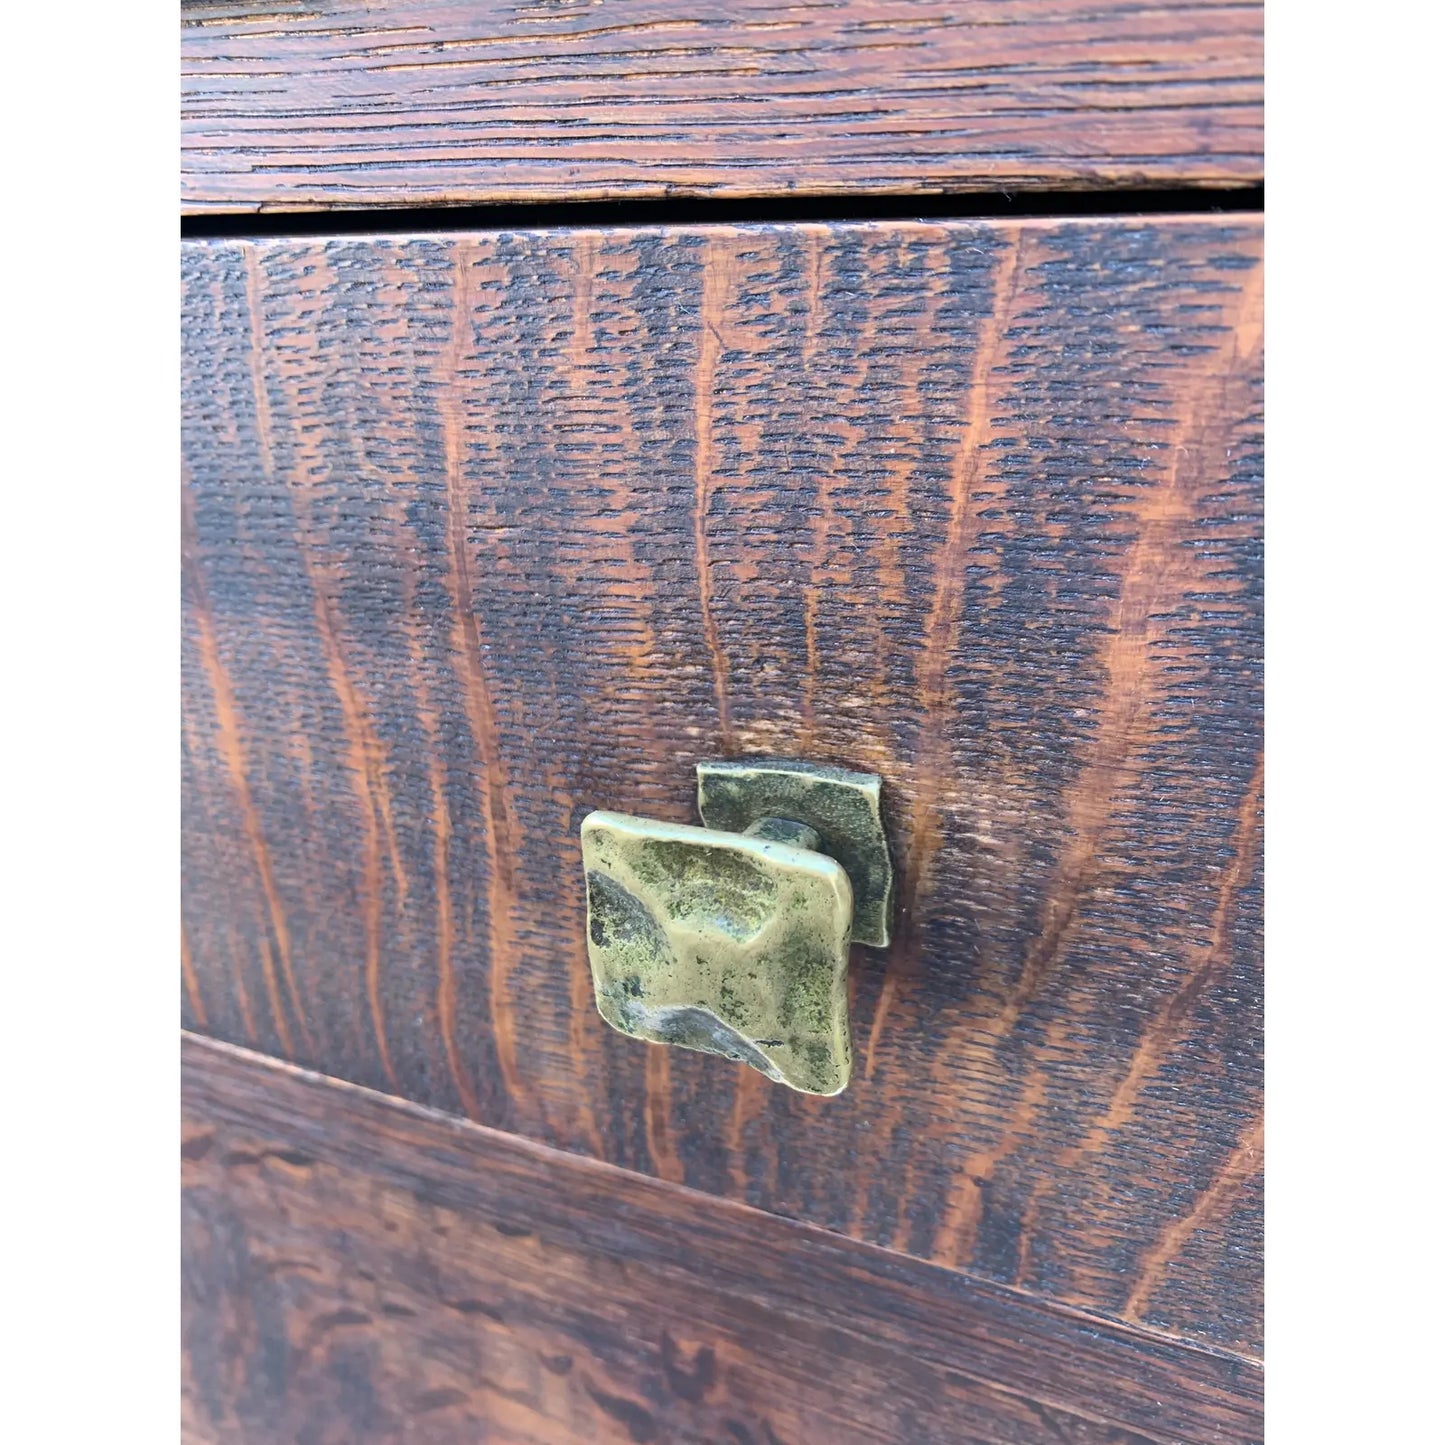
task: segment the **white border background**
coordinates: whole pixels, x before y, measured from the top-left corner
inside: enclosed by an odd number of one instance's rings
[[[0,881],[0,1088],[4,1102],[0,1296],[5,1333],[0,1438],[18,1445],[118,1445],[176,1439],[179,1419],[178,1102],[178,504],[177,49],[175,8],[161,4],[21,6],[5,14],[3,217],[4,439],[0,454],[0,658]]]
[[[1273,1444],[1409,1445],[1443,1437],[1436,1395],[1440,1373],[1442,1053],[1441,861],[1442,522],[1441,397],[1440,68],[1444,51],[1439,6],[1271,0],[1267,8],[1267,925],[1267,1430]]]

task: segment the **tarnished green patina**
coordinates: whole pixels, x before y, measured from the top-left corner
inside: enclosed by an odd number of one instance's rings
[[[750,834],[648,820],[610,812],[593,812],[582,823],[581,836],[588,897],[588,947],[599,1011],[612,1026],[634,1037],[714,1053],[749,1065],[772,1079],[809,1094],[835,1095],[847,1086],[852,1068],[845,975],[854,902],[848,874],[840,862],[812,849],[822,831],[788,818],[749,818]]]
[[[880,808],[880,779],[874,775],[798,760],[752,758],[704,762],[697,764],[699,812],[706,827],[743,833],[759,820],[770,818],[793,820],[816,830],[821,850],[841,863],[854,890],[853,941],[873,947],[888,946],[893,899],[893,874]]]
[[[875,776],[803,761],[749,759],[698,764],[699,828],[598,811],[585,818],[581,830],[588,899],[588,946],[599,1011],[612,1026],[634,1037],[723,1055],[803,1092],[832,1096],[847,1086],[851,1068],[846,976],[849,941],[887,947],[894,883]]]

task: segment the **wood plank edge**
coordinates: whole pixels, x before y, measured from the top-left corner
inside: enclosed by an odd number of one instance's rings
[[[463,1151],[510,1158],[516,1167],[569,1177],[569,1197],[592,1190],[615,1199],[625,1194],[639,1198],[648,1215],[695,1214],[743,1236],[769,1230],[811,1254],[924,1294],[967,1292],[969,1310],[980,1317],[1005,1316],[1039,1333],[1062,1332],[1069,1346],[1061,1354],[1118,1355],[1117,1372],[1074,1359],[1074,1388],[1042,1392],[1021,1354],[1021,1379],[1012,1383],[971,1365],[968,1355],[941,1348],[939,1340],[907,1336],[919,1323],[880,1308],[873,1318],[854,1314],[833,1323],[869,1341],[903,1349],[902,1331],[911,1355],[989,1390],[1037,1402],[1099,1424],[1126,1429],[1160,1441],[1244,1438],[1233,1435],[1153,1433],[1134,1407],[1149,1385],[1129,1373],[1130,1362],[1159,1366],[1184,1393],[1191,1410],[1220,1408],[1241,1422],[1257,1415],[1262,1403],[1262,1362],[1257,1358],[1154,1331],[975,1277],[878,1245],[861,1242],[810,1223],[778,1215],[566,1151],[204,1035],[182,1030],[183,1095],[236,1124],[303,1124],[304,1107],[269,1120],[256,1105],[255,1079],[259,1075],[283,1094],[312,1094],[383,1129],[388,1118],[416,1122],[437,1131]],[[364,1167],[366,1161],[351,1159],[338,1139],[335,1148],[343,1163]],[[1117,1393],[1112,1408],[1099,1408],[1094,1386],[1100,1394]],[[964,1344],[968,1324],[951,1317],[945,1325],[959,1329]],[[817,1318],[817,1307],[799,1303],[804,1316]],[[731,1283],[736,1292],[747,1288],[736,1277]],[[780,1309],[776,1296],[768,1298],[768,1308]]]

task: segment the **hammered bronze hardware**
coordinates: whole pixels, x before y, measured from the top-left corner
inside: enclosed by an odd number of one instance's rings
[[[697,764],[700,828],[604,811],[590,813],[580,828],[588,904],[588,949],[598,1007],[605,1021],[628,1036],[723,1055],[804,1093],[837,1095],[850,1081],[851,1054],[846,980],[849,940],[879,948],[888,945],[892,875],[875,776],[806,762],[751,759]]]

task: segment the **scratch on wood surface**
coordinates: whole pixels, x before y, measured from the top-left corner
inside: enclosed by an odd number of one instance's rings
[[[456,997],[456,976],[453,956],[454,940],[453,909],[449,873],[450,861],[451,818],[442,769],[442,753],[433,745],[428,769],[433,801],[433,868],[436,898],[437,967],[438,971],[437,994],[438,1022],[449,1071],[465,1113],[473,1120],[481,1122],[482,1112],[469,1073],[461,1059],[457,1042]]]
[[[670,1132],[671,1108],[671,1084],[670,1045],[645,1043],[645,1133],[649,1152],[658,1177],[676,1183],[685,1182],[685,1169],[677,1154]]]
[[[198,637],[198,648],[216,711],[219,751],[225,763],[242,816],[282,965],[282,971],[295,1017],[308,1051],[315,1052],[291,963],[289,932],[259,816],[250,787],[240,725],[229,677],[222,661],[199,560],[199,541],[190,493],[187,489],[182,496],[183,534],[182,565]],[[294,1057],[294,1044],[282,1002],[268,967],[266,975],[278,1037],[287,1057]],[[263,945],[263,960],[269,960],[269,952]]]
[[[1146,1030],[1131,1058],[1129,1070],[1110,1098],[1109,1103],[1077,1146],[1063,1156],[1064,1168],[1073,1168],[1083,1156],[1099,1150],[1112,1132],[1126,1125],[1143,1084],[1178,1040],[1178,1034],[1206,989],[1217,979],[1228,954],[1228,926],[1236,893],[1252,876],[1258,853],[1258,816],[1263,780],[1263,757],[1262,753],[1243,800],[1233,842],[1234,858],[1221,879],[1207,943],[1193,951],[1185,970],[1185,981]]]
[[[694,422],[695,450],[694,545],[702,627],[711,668],[721,747],[729,757],[734,747],[728,695],[728,667],[714,613],[712,575],[707,526],[714,463],[712,407],[716,368],[720,349],[719,327],[722,323],[727,289],[728,252],[710,239],[703,248],[703,282]]]
[[[816,482],[818,498],[812,533],[811,577],[803,596],[803,612],[805,667],[802,679],[800,749],[813,750],[817,742],[816,693],[820,669],[817,628],[820,593],[819,562],[825,561],[832,520],[832,493],[833,467],[825,467]],[[824,232],[811,231],[808,238],[808,283],[802,356],[802,379],[811,394],[815,356],[824,317],[822,299],[827,262]]]
[[[404,898],[407,886],[392,825],[389,795],[385,784],[382,748],[346,666],[328,592],[315,560],[315,541],[307,487],[295,489],[304,517],[300,551],[310,587],[318,635],[326,659],[328,676],[339,705],[351,750],[351,775],[364,820],[366,881],[362,907],[366,939],[366,979],[376,1045],[384,1074],[394,1088],[400,1087],[390,1054],[380,991],[382,910],[381,863],[382,833],[386,836],[399,895]],[[265,378],[267,335],[264,317],[265,280],[255,248],[246,251],[247,293],[251,336],[251,370],[260,458],[268,482],[275,480],[275,456],[270,403]]]
[[[1138,1323],[1150,1297],[1160,1284],[1169,1265],[1184,1247],[1192,1235],[1212,1219],[1230,1196],[1262,1169],[1263,1135],[1264,1125],[1261,1119],[1245,1134],[1211,1183],[1199,1196],[1187,1214],[1167,1227],[1142,1262],[1133,1287],[1120,1313],[1123,1319]]]
[[[998,365],[1016,302],[1025,233],[1015,229],[1000,257],[994,279],[994,300],[980,327],[968,389],[966,419],[951,469],[949,522],[936,569],[933,599],[923,631],[923,651],[918,670],[919,703],[926,713],[938,712],[946,701],[947,667],[955,649],[967,576],[966,560],[977,536],[979,523],[972,506],[973,495],[986,469],[983,447],[990,436],[992,390],[991,373]],[[951,777],[948,735],[942,727],[925,730],[913,769],[915,802],[909,843],[901,871],[900,938],[892,952],[866,1046],[864,1077],[872,1080],[879,1046],[901,976],[917,955],[923,921],[920,907],[942,837],[943,799],[948,796]]]
[[[252,1044],[259,1044],[260,1036],[245,979],[249,966],[249,959],[244,957],[238,944],[233,926],[227,926],[226,933],[228,943],[227,954],[231,961],[230,977],[233,983],[237,1006],[247,1038]]]
[[[1120,592],[1101,655],[1104,684],[1098,724],[1087,762],[1069,795],[1066,816],[1069,839],[1056,866],[1045,906],[1045,923],[999,1013],[986,1022],[984,1053],[996,1050],[1015,1027],[1060,952],[1097,865],[1100,838],[1111,815],[1117,790],[1123,785],[1152,686],[1151,650],[1162,616],[1185,583],[1179,529],[1193,515],[1194,491],[1223,470],[1220,396],[1201,385],[1191,410],[1181,418],[1166,477],[1149,489],[1134,522],[1140,532],[1126,559]],[[1261,277],[1257,268],[1236,295],[1228,318],[1230,341],[1214,350],[1206,365],[1206,376],[1222,387],[1251,364],[1260,336],[1256,321]],[[980,1216],[965,1188],[963,1205],[951,1206],[938,1239],[942,1256],[962,1264],[973,1255]],[[1017,1148],[1025,1136],[1016,1117],[994,1147],[971,1159],[962,1173],[970,1179],[991,1178],[1001,1161]],[[1030,1231],[1037,1216],[1038,1196],[1033,1196],[1022,1214],[1019,1272],[1028,1256]],[[1125,1107],[1133,1099],[1148,1067],[1147,1040],[1133,1060]],[[1020,1105],[1027,1121],[1043,1104],[1027,1084]],[[1081,1150],[1064,1155],[1076,1164]]]
[[[513,922],[515,833],[490,684],[482,665],[483,646],[469,551],[465,458],[466,454],[462,366],[470,344],[474,298],[472,269],[477,262],[471,249],[463,246],[457,257],[452,340],[447,362],[449,394],[441,403],[445,455],[449,575],[453,622],[453,654],[461,668],[467,717],[482,761],[481,798],[488,868],[489,992],[497,1060],[508,1099],[514,1104],[521,1098],[513,1008],[507,989],[517,948]]]
[[[1058,1182],[1073,1176],[1082,1161],[1105,1150],[1113,1136],[1128,1125],[1141,1090],[1179,1039],[1205,991],[1218,979],[1228,958],[1228,929],[1236,895],[1252,876],[1258,854],[1258,814],[1261,799],[1264,761],[1261,753],[1243,800],[1233,842],[1234,858],[1221,879],[1207,943],[1192,952],[1185,969],[1185,980],[1156,1018],[1149,1023],[1133,1054],[1127,1072],[1113,1092],[1104,1110],[1093,1119],[1081,1140],[1060,1153],[1057,1170],[1031,1192],[1020,1221],[1020,1255],[1014,1281],[1023,1280],[1031,1257],[1031,1243],[1042,1204],[1055,1193]]]
[[[180,934],[182,976],[188,1000],[198,1023],[203,1031],[209,1027],[209,1021],[202,997],[184,924],[182,924]]]
[[[1129,553],[1099,662],[1104,681],[1093,743],[1066,803],[1066,825],[1069,841],[1061,854],[1044,908],[1044,920],[999,1019],[998,1033],[1011,1030],[1058,955],[1097,866],[1099,841],[1127,772],[1127,765],[1154,678],[1150,648],[1159,626],[1156,620],[1181,586],[1187,555],[1179,545],[1181,526],[1191,518],[1195,488],[1210,484],[1224,468],[1208,465],[1205,459],[1223,448],[1218,391],[1243,360],[1235,345],[1235,328],[1245,324],[1252,336],[1262,274],[1256,267],[1236,297],[1234,312],[1224,319],[1231,330],[1230,342],[1211,351],[1201,383],[1188,394],[1165,476],[1149,488],[1133,521],[1139,534]]]
[[[447,755],[442,745],[428,673],[424,629],[417,604],[415,575],[408,571],[403,580],[405,627],[417,693],[417,717],[426,740],[427,780],[430,792],[430,819],[432,838],[432,870],[435,904],[437,1026],[448,1071],[463,1111],[473,1121],[482,1122],[482,1113],[470,1072],[462,1061],[457,1041],[457,991],[454,955],[456,930],[450,873],[451,867],[452,818],[447,786],[448,778]]]
[[[573,1113],[579,1128],[597,1157],[606,1153],[588,1080],[595,1076],[599,1055],[597,1032],[599,1022],[591,973],[584,943],[567,962],[569,979],[567,1025],[570,1061],[579,1086],[575,1091]],[[592,319],[598,267],[598,235],[593,231],[578,234],[573,254],[575,266],[571,314],[572,332],[568,351],[575,387],[584,398],[590,393],[594,369],[607,367],[606,349],[597,348]],[[658,657],[658,643],[646,608],[640,600],[637,604],[639,641],[628,652],[631,666],[648,678]],[[622,549],[628,578],[635,578],[639,570],[624,511],[613,535]],[[615,494],[623,489],[614,487],[606,470],[595,480],[608,489],[620,511],[626,507],[626,499]],[[623,430],[632,444],[630,421],[622,421]],[[641,589],[631,585],[630,595]]]

